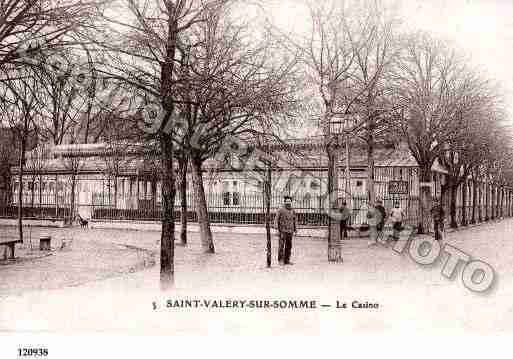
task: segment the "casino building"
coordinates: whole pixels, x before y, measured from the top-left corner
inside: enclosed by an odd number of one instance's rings
[[[121,143],[115,145],[101,143],[95,144],[64,145],[39,147],[28,153],[22,189],[17,180],[18,166],[12,167],[12,207],[17,205],[18,191],[22,191],[24,207],[34,208],[33,215],[61,217],[71,205],[82,217],[101,220],[156,220],[159,216],[161,188],[157,156],[142,145]],[[319,225],[325,224],[322,218],[327,188],[327,157],[320,138],[315,137],[272,144],[264,150],[282,159],[280,167],[272,170],[273,191],[271,205],[273,211],[280,206],[283,194],[291,194],[294,198],[297,211],[304,214],[304,224]],[[254,171],[240,170],[240,158],[227,156],[222,163],[213,159],[204,162],[204,183],[209,211],[214,222],[259,223],[263,211],[262,180]],[[397,199],[412,218],[417,213],[419,191],[418,164],[403,143],[383,143],[376,146],[374,172],[376,197],[383,200],[387,208]],[[339,196],[351,198],[356,224],[365,222],[365,212],[360,210],[366,201],[368,186],[366,148],[360,145],[352,144],[349,163],[349,188],[345,189],[346,159],[342,150],[338,164],[339,186]],[[435,161],[433,168],[433,189],[438,197],[444,180],[444,169]],[[188,210],[193,221],[195,208],[191,177],[188,173],[187,186]],[[178,211],[180,202],[178,194],[175,205]]]

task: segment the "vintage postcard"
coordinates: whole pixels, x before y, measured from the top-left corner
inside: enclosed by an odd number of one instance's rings
[[[0,326],[2,338],[12,337],[5,357],[68,357],[58,342],[40,336],[98,335],[91,345],[73,357],[116,357],[93,343],[115,335],[125,337],[124,356],[140,357],[132,337],[220,336],[241,335],[368,336],[425,334],[450,335],[511,334],[513,327],[512,280],[513,232],[513,72],[512,68],[513,2],[494,0],[335,0],[90,0],[36,1],[2,0],[0,4]]]

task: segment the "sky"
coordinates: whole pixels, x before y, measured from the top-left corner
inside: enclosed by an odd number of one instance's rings
[[[451,42],[467,55],[473,65],[485,72],[488,77],[499,82],[505,95],[510,122],[513,126],[513,0],[385,0],[395,7],[406,28],[425,30]],[[301,32],[308,20],[307,12],[303,0],[269,0],[266,6],[277,24],[281,27],[293,31]]]
[[[509,117],[509,123],[513,125],[513,0],[381,0],[396,9],[398,16],[402,19],[404,27],[413,30],[418,29],[428,31],[454,43],[470,60],[472,66],[476,66],[492,80],[498,81],[504,93]],[[266,16],[270,17],[276,25],[290,32],[304,32],[309,23],[307,7],[304,0],[242,0],[242,12],[253,24],[257,24],[262,12],[255,10],[257,7],[250,5],[257,3],[264,9]],[[326,0],[313,0],[321,3]]]

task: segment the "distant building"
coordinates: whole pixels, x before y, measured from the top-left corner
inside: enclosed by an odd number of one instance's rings
[[[96,217],[95,211],[118,210],[151,210],[161,208],[161,185],[158,177],[159,173],[157,155],[138,144],[86,144],[82,145],[61,145],[46,148],[42,159],[34,155],[35,150],[27,154],[26,172],[22,191],[25,206],[46,207],[50,208],[70,206],[72,179],[75,172],[75,202],[78,212],[87,218]],[[300,211],[317,212],[322,210],[322,200],[327,189],[327,158],[320,138],[311,138],[270,145],[263,150],[282,159],[280,168],[273,168],[273,208],[279,207],[283,193],[293,195],[296,200],[295,206]],[[205,190],[210,211],[260,213],[263,207],[261,173],[249,171],[242,158],[227,156],[222,161],[208,160],[204,165]],[[409,200],[419,195],[418,165],[407,149],[400,145],[380,144],[375,149],[375,192],[377,197],[389,201],[396,199],[403,201],[405,207],[410,206]],[[350,194],[357,199],[365,197],[368,189],[367,176],[366,149],[361,146],[352,146],[350,158]],[[345,197],[345,159],[342,152],[339,165],[340,196]],[[433,167],[435,190],[439,193],[444,170],[436,161]],[[17,194],[20,188],[17,178],[12,178],[13,205],[17,204]],[[191,177],[188,178],[188,197],[191,210],[194,206],[193,201]],[[20,169],[14,165],[11,170],[15,175]]]

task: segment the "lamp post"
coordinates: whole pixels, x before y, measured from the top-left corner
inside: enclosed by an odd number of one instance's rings
[[[349,139],[350,131],[355,125],[351,126],[350,117],[346,117],[340,120],[332,119],[329,123],[329,132],[330,136],[328,144],[329,165],[328,172],[328,179],[331,184],[328,189],[329,195],[329,209],[330,213],[329,220],[328,253],[328,262],[342,262],[341,245],[341,234],[338,226],[331,221],[336,218],[340,221],[339,217],[335,215],[335,205],[338,204],[339,186],[339,157],[341,150],[341,139],[343,138],[345,149],[345,186],[344,197],[348,206],[351,206],[350,170],[350,150]]]

